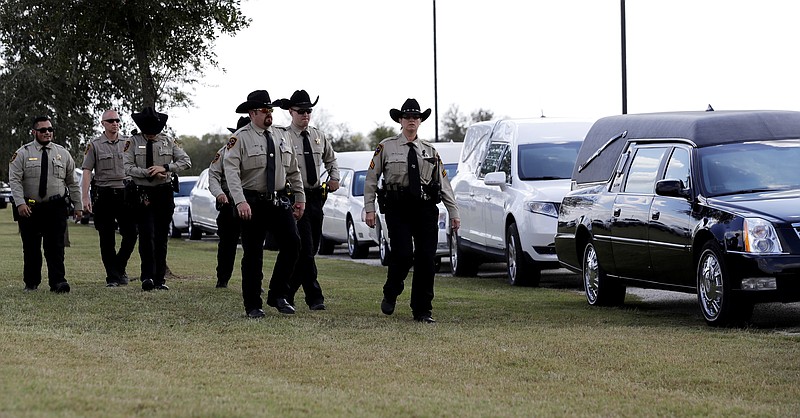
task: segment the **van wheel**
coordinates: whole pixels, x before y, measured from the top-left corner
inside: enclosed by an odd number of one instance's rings
[[[451,268],[454,276],[469,277],[477,274],[479,264],[475,259],[475,255],[469,254],[459,245],[460,239],[456,233],[451,233],[449,236],[449,249]]]
[[[605,272],[599,264],[596,252],[592,242],[589,242],[584,249],[582,265],[582,272],[585,294],[589,305],[598,306],[616,306],[621,305],[624,301],[626,290],[625,286],[615,282],[607,276]]]
[[[367,257],[369,248],[368,246],[360,244],[356,235],[354,224],[352,219],[348,219],[347,224],[347,240],[348,250],[349,256],[353,259],[362,259]]]
[[[376,225],[376,232],[378,240],[379,250],[381,265],[386,266],[388,265],[391,250],[389,245],[388,238],[385,234],[382,224],[378,221]]]
[[[697,283],[698,301],[705,320],[708,325],[717,327],[721,326],[740,325],[749,320],[753,312],[754,304],[750,301],[742,300],[732,292],[732,279],[722,256],[722,252],[714,241],[709,241],[702,248],[697,267]]]
[[[508,279],[510,284],[516,286],[538,286],[541,278],[541,270],[526,258],[522,248],[517,227],[514,222],[508,226],[506,234],[506,254]]]

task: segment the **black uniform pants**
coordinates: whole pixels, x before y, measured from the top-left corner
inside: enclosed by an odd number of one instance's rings
[[[125,188],[116,188],[98,187],[96,191],[97,196],[93,205],[95,229],[98,231],[101,256],[106,272],[106,283],[118,283],[121,277],[126,274],[127,263],[135,247],[138,233],[135,218],[135,214],[125,202]],[[118,226],[121,237],[120,249],[116,251],[116,232]]]
[[[404,291],[404,281],[413,265],[412,287],[410,302],[410,306],[415,317],[431,314],[432,302],[434,295],[435,258],[438,239],[438,209],[434,204],[422,202],[407,202],[394,205],[385,215],[388,233],[391,244],[391,252],[389,256],[387,279],[383,289],[385,298],[393,302]]]
[[[31,207],[31,217],[18,217],[18,224],[23,246],[23,258],[24,262],[23,279],[26,287],[35,288],[41,284],[42,278],[42,248],[43,248],[48,270],[48,279],[51,289],[59,283],[66,281],[65,276],[64,258],[65,252],[65,236],[67,229],[67,220],[68,212],[66,200],[60,199],[54,201],[36,204]]]
[[[139,253],[141,260],[141,273],[140,280],[144,281],[148,279],[152,279],[156,286],[165,283],[167,251],[169,235],[169,229],[174,209],[173,192],[171,186],[167,185],[152,187],[139,187],[140,204],[138,204],[136,217],[139,234]]]
[[[306,193],[305,210],[303,216],[296,222],[301,242],[300,252],[290,284],[290,290],[288,298],[289,303],[294,304],[294,296],[302,285],[305,296],[305,301],[309,306],[324,303],[324,297],[318,279],[318,272],[315,262],[315,256],[320,243],[323,218],[323,213],[322,209],[323,203],[321,195],[317,193]]]
[[[241,262],[243,303],[246,312],[262,308],[261,292],[263,277],[263,244],[268,230],[275,237],[279,246],[278,253],[270,281],[267,297],[267,305],[273,305],[277,299],[286,298],[289,292],[289,281],[292,275],[298,257],[300,242],[296,224],[291,209],[281,206],[274,205],[272,201],[262,200],[248,200],[252,214],[251,220],[241,220],[243,255]]]
[[[225,204],[220,207],[219,213],[216,219],[217,223],[217,234],[219,238],[217,253],[217,265],[216,269],[217,275],[217,279],[219,283],[228,283],[232,275],[238,243],[241,233],[241,227],[240,220],[235,212],[235,207],[231,204]]]

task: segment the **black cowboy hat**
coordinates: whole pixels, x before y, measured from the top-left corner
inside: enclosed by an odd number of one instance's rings
[[[237,122],[237,127],[235,128],[226,128],[232,133],[236,132],[239,129],[248,124],[252,121],[249,117],[245,117],[243,116],[242,118],[241,116]]]
[[[311,108],[316,105],[319,99],[319,95],[313,103],[311,103],[309,94],[304,90],[296,90],[289,99],[281,99],[276,101],[275,104],[280,106],[283,110],[288,110],[292,107],[305,108]]]
[[[236,113],[246,113],[250,110],[262,108],[272,108],[275,104],[271,102],[269,94],[266,90],[257,90],[252,92],[247,96],[247,100],[241,104],[236,108]]]
[[[429,117],[431,113],[431,109],[429,108],[423,112],[420,111],[420,106],[416,100],[412,98],[408,98],[403,104],[400,110],[396,109],[390,109],[390,116],[394,121],[399,123],[400,117],[405,114],[415,114],[420,116],[421,121],[425,121]]]
[[[164,128],[168,118],[167,114],[156,112],[154,108],[149,106],[144,108],[141,113],[133,113],[131,116],[135,123],[144,135],[152,135],[159,134]]]

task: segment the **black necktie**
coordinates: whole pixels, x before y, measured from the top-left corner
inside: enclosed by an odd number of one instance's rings
[[[309,139],[309,133],[305,130],[301,132],[303,139],[303,149],[305,161],[306,169],[306,178],[308,183],[311,188],[317,183],[317,177],[316,164],[314,160],[313,153]]]
[[[408,169],[409,187],[411,191],[412,195],[416,197],[421,195],[420,174],[418,161],[414,143],[409,142],[408,163]]]
[[[148,168],[152,167],[154,162],[153,149],[153,141],[147,140],[146,145],[146,168]]]
[[[47,151],[47,147],[42,147],[41,164],[41,169],[39,185],[39,193],[40,197],[45,198],[47,193],[47,180],[49,167],[49,163]]]
[[[269,132],[265,131],[267,143],[267,149],[268,153],[267,158],[266,173],[267,189],[267,193],[271,198],[274,194],[275,188],[275,146],[272,138]]]

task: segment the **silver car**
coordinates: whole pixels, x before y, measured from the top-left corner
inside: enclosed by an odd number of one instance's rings
[[[347,243],[349,257],[356,259],[367,257],[370,247],[377,244],[370,236],[370,229],[363,220],[365,216],[363,195],[366,173],[373,155],[373,151],[336,152],[337,163],[340,173],[340,188],[335,192],[329,193],[323,208],[324,217],[322,231],[322,237],[319,250],[320,254],[332,254],[335,244]],[[327,173],[323,173],[321,177],[323,181],[327,178]]]

